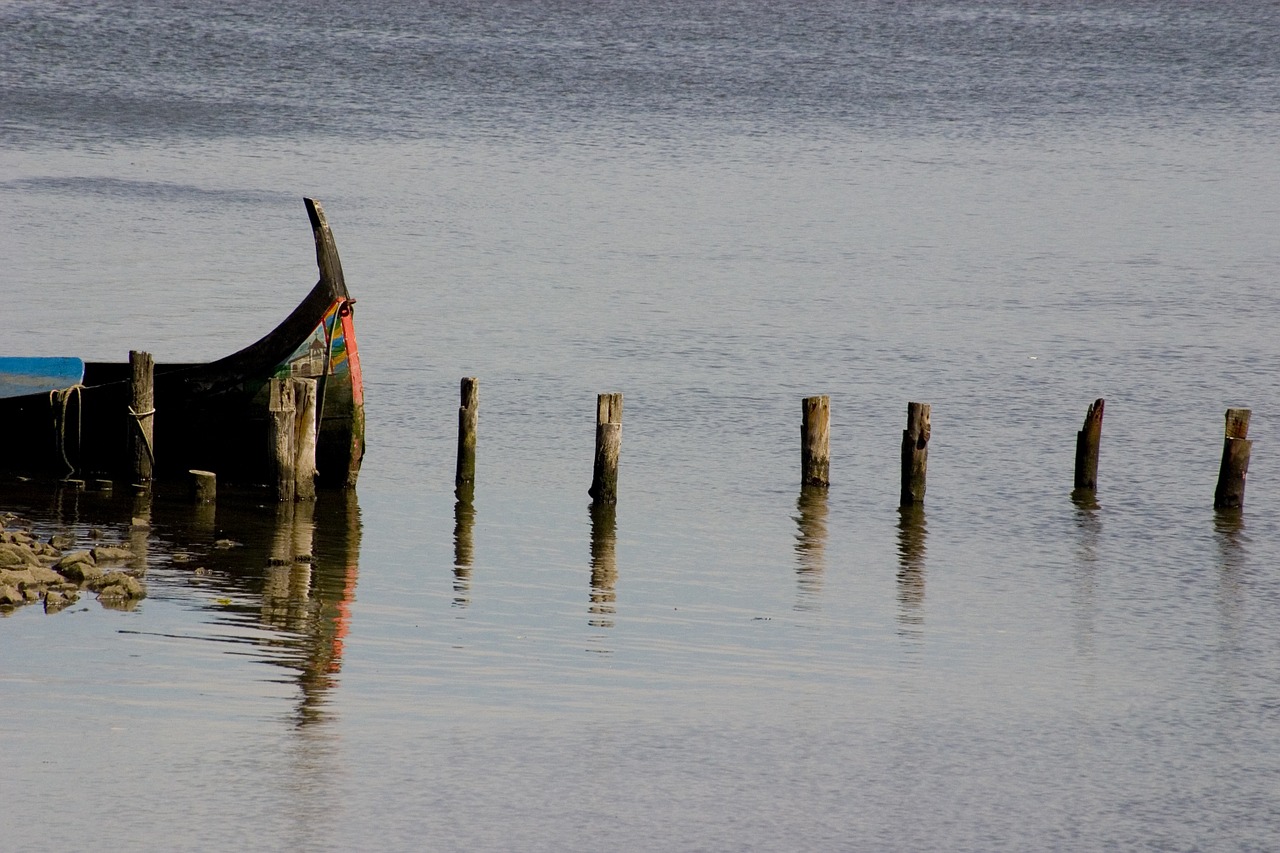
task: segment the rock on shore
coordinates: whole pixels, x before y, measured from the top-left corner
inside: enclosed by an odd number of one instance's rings
[[[129,560],[135,555],[126,548],[101,546],[88,550],[62,551],[73,543],[66,536],[52,536],[48,542],[42,542],[25,530],[5,530],[0,523],[0,615],[22,605],[43,602],[45,613],[54,613],[76,602],[83,591],[95,592],[104,607],[128,608],[147,595],[144,582],[133,572],[109,569],[108,565]]]

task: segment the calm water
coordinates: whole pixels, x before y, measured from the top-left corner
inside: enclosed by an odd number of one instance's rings
[[[210,514],[158,493],[148,534],[130,528],[131,497],[12,489],[0,501],[42,531],[146,545],[150,596],[132,611],[106,610],[90,598],[53,617],[27,607],[0,620],[0,836],[6,849],[919,850],[1263,850],[1280,848],[1280,470],[1275,459],[1280,261],[1280,17],[1273,3],[504,2],[229,5],[225,3],[12,2],[0,5],[0,230],[8,353],[123,359],[132,348],[179,360],[222,356],[267,332],[315,281],[303,194],[323,199],[358,307],[371,446],[356,500],[330,495],[295,515],[229,496]],[[595,393],[622,390],[626,400],[620,502],[613,517],[588,512]],[[1212,503],[1226,407],[1251,406],[1254,455],[1244,514],[1215,519]],[[897,514],[897,453],[908,399],[933,404],[929,491],[923,518]],[[824,498],[798,491],[799,399],[831,394],[833,486]],[[480,458],[474,511],[455,505],[452,483],[459,376],[481,378]],[[1075,435],[1090,401],[1107,398],[1097,509],[1068,500]],[[271,565],[292,546],[315,554],[312,564]]]

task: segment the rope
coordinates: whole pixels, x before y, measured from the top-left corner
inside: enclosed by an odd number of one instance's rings
[[[154,408],[144,412],[136,412],[131,405],[127,407],[129,413],[133,418],[145,446],[151,467],[154,471],[155,463],[155,459],[154,450],[152,444],[152,439],[142,427],[142,419],[153,416],[156,411]]]
[[[334,340],[340,327],[344,309],[349,312],[349,304],[355,300],[339,300],[333,312],[333,323],[332,327],[326,322],[327,318],[322,319],[321,325],[326,338],[326,348],[324,369],[317,388],[316,419],[316,429],[317,439],[320,432],[324,407],[324,400],[329,376],[332,366]]]
[[[49,392],[49,399],[53,414],[55,435],[59,451],[63,462],[67,466],[66,476],[70,476],[75,473],[75,468],[69,460],[66,450],[66,418],[70,399],[74,393],[78,404],[82,402],[80,395],[84,387],[82,384],[76,384],[64,389],[54,389]],[[76,440],[79,447],[82,431],[82,405],[77,405],[77,417]]]

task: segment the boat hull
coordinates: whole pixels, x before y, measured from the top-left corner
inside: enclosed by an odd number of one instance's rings
[[[305,299],[275,330],[247,348],[214,362],[197,364],[156,364],[154,382],[153,448],[155,477],[177,477],[192,469],[214,471],[224,483],[267,484],[272,477],[268,435],[268,385],[273,378],[315,378],[318,398],[317,451],[318,483],[346,489],[356,484],[364,449],[363,389],[354,326],[353,301],[347,291],[333,239],[319,203],[308,198],[307,207],[315,235],[320,278]],[[85,363],[83,383],[41,393],[0,399],[0,433],[7,448],[0,466],[19,473],[67,478],[114,478],[127,473],[131,464],[128,449],[138,421],[130,409],[131,395],[128,363]]]

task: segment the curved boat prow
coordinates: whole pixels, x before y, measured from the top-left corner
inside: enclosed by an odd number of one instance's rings
[[[334,295],[343,298],[349,298],[341,263],[333,236],[321,204],[317,199],[303,198],[312,227],[316,247],[317,261],[321,282],[327,282]]]

